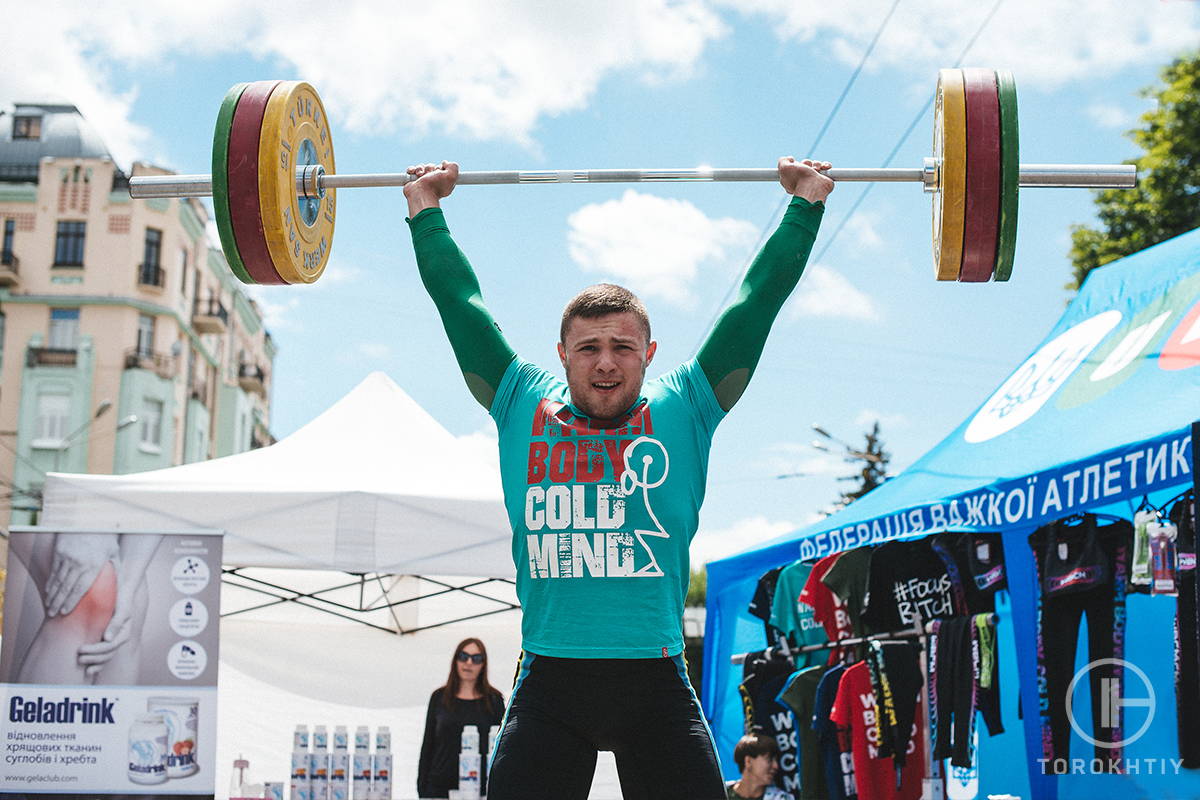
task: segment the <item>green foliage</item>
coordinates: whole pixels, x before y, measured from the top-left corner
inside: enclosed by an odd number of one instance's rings
[[[1073,278],[1066,288],[1077,291],[1090,270],[1200,226],[1200,51],[1179,57],[1161,71],[1163,86],[1142,89],[1142,96],[1157,99],[1157,107],[1141,115],[1142,127],[1126,133],[1145,153],[1133,162],[1139,167],[1139,187],[1131,190],[1100,190],[1095,197],[1100,227],[1072,226],[1071,258]]]
[[[857,487],[850,491],[842,492],[836,507],[843,507],[865,495],[887,480],[887,469],[891,456],[884,448],[880,433],[880,425],[877,420],[870,431],[865,434],[865,446],[862,450],[848,449],[845,455],[845,461],[858,467],[857,471],[851,475],[839,477],[838,481],[857,481]]]
[[[701,607],[705,606],[707,580],[706,568],[702,567],[698,570],[694,570],[690,572],[689,584],[685,600],[685,607]]]

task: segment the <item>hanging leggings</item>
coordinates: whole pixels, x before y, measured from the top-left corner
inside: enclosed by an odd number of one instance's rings
[[[1178,556],[1178,590],[1175,626],[1175,682],[1179,747],[1183,767],[1192,769],[1200,768],[1200,648],[1198,648],[1197,599],[1195,527],[1192,506],[1193,493],[1189,492],[1179,499],[1169,511],[1169,518],[1178,528],[1177,546]]]
[[[982,627],[988,640],[981,640],[981,615],[943,619],[935,624],[934,634],[929,638],[929,658],[930,672],[929,691],[931,736],[934,760],[950,758],[953,766],[971,768],[973,761],[972,745],[975,711],[982,712],[989,734],[993,736],[1003,732],[999,700],[998,654],[995,647],[995,630],[983,622]]]
[[[1088,660],[1123,659],[1126,621],[1125,604],[1132,526],[1122,519],[1101,525],[1093,515],[1045,525],[1029,537],[1035,551],[1041,588],[1039,594],[1037,652],[1043,751],[1049,774],[1069,771],[1070,723],[1067,690],[1074,676],[1078,633],[1083,615],[1087,614]],[[1123,738],[1119,709],[1102,702],[1105,689],[1121,683],[1124,670],[1119,663],[1099,665],[1089,671],[1095,757],[1103,762],[1105,770],[1119,771],[1122,760],[1122,747],[1114,745]]]

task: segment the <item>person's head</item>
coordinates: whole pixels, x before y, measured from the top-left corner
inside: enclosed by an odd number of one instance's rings
[[[633,405],[639,396],[647,367],[652,360],[657,346],[651,339],[649,318],[642,302],[630,290],[611,284],[598,284],[582,291],[569,302],[563,312],[558,349],[574,405],[592,418],[613,419]]]
[[[481,695],[490,702],[490,694],[495,691],[489,683],[487,672],[488,663],[486,647],[479,638],[469,637],[460,642],[455,649],[451,662],[449,677],[445,686],[444,699],[447,705],[463,686],[474,688],[475,692]]]
[[[760,733],[752,733],[742,736],[735,746],[733,755],[743,778],[765,785],[773,782],[779,770],[779,749],[775,739]]]

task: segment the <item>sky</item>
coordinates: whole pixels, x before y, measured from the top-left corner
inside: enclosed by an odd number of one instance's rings
[[[879,0],[818,4],[786,0],[607,0],[603,3],[442,0],[438,3],[292,2],[287,6],[242,0],[187,3],[50,1],[13,3],[0,30],[0,105],[57,98],[73,101],[100,132],[120,165],[144,160],[185,174],[210,172],[213,123],[225,91],[240,80],[305,79],[318,89],[331,121],[338,172],[393,172],[416,163],[454,159],[465,170],[773,166],[779,156],[817,157],[843,167],[917,167],[932,149],[932,97],[938,69],[957,65],[1010,69],[1017,83],[1023,163],[1119,163],[1140,153],[1125,135],[1153,105],[1138,90],[1157,84],[1160,67],[1200,41],[1200,3],[1195,0],[987,0]],[[1022,189],[1015,268],[1008,284],[938,284],[932,277],[930,199],[916,184],[845,184],[833,191],[806,274],[778,319],[752,384],[716,434],[693,562],[728,555],[810,523],[831,506],[854,467],[812,446],[814,423],[856,447],[877,420],[895,474],[951,433],[1039,343],[1068,302],[1070,227],[1096,223],[1091,192],[1078,189]],[[451,230],[480,277],[486,302],[515,349],[528,359],[561,372],[554,349],[562,306],[582,287],[605,280],[626,284],[646,300],[659,348],[649,378],[693,356],[787,199],[776,184],[462,186],[443,203]],[[451,432],[477,444],[479,457],[495,459],[495,425],[468,394],[416,270],[400,189],[340,190],[333,250],[323,278],[313,286],[251,287],[280,351],[274,364],[271,430],[280,439],[319,414],[374,370],[383,370]]]

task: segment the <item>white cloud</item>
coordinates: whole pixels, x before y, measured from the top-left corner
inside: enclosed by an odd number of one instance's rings
[[[855,418],[854,424],[865,431],[878,420],[882,429],[887,430],[903,429],[909,426],[911,421],[904,413],[891,413],[881,412],[874,409],[862,409]]]
[[[1157,64],[1200,41],[1200,4],[1193,2],[1159,2],[1143,4],[1134,14],[1125,0],[1090,0],[1082,6],[1079,0],[1007,0],[988,23],[965,59],[967,65],[992,65],[1013,70],[1020,84],[1051,88],[1077,81],[1113,75],[1133,64]],[[865,67],[869,73],[899,66],[933,85],[928,77],[957,58],[992,8],[992,3],[964,4],[958,0],[928,0],[898,7]],[[768,17],[780,38],[807,42],[819,40],[822,48],[847,65],[857,65],[893,0],[864,0],[854,3],[802,4],[791,0],[716,0],[717,6],[735,9],[743,14]]]
[[[360,132],[420,134],[433,130],[480,139],[500,139],[530,143],[537,120],[585,107],[603,79],[617,72],[629,72],[650,83],[688,77],[708,42],[725,34],[725,25],[702,0],[616,0],[600,5],[510,0],[494,3],[448,0],[433,4],[327,3],[299,0],[280,13],[278,3],[213,0],[200,4],[129,0],[115,5],[66,0],[55,3],[14,3],[0,29],[0,103],[55,95],[70,98],[99,130],[120,164],[149,156],[149,133],[131,117],[137,86],[116,86],[110,64],[171,70],[174,58],[245,52],[273,65],[279,75],[301,74],[318,88],[339,128]]]
[[[799,526],[789,521],[771,521],[763,516],[756,516],[737,521],[727,528],[717,529],[702,528],[694,538],[691,547],[691,560],[694,568],[711,561],[729,556],[797,529]]]
[[[392,353],[392,349],[388,344],[380,342],[361,342],[357,344],[357,349],[360,354],[371,360],[381,360],[390,357]]]
[[[819,264],[815,264],[808,267],[795,294],[789,302],[790,314],[793,318],[805,316],[844,318],[870,321],[879,319],[881,312],[870,296],[858,289],[839,272]]]
[[[247,285],[241,287],[258,306],[267,330],[274,331],[296,329],[293,315],[301,302],[297,292],[303,289],[278,286]]]
[[[499,472],[498,438],[494,423],[471,433],[456,437],[460,444],[464,446],[469,453],[480,462],[492,465],[495,470]]]
[[[768,446],[760,463],[763,469],[774,475],[788,475],[801,472],[804,476],[829,476],[840,475],[846,471],[846,467],[840,456],[824,453],[815,449],[810,442],[780,442]]]
[[[1113,104],[1094,103],[1087,108],[1086,113],[1099,127],[1124,130],[1134,128],[1138,122],[1138,114]]]
[[[878,230],[881,221],[878,213],[869,212],[858,210],[853,216],[849,218],[842,232],[849,244],[857,250],[879,250],[884,246],[884,240]]]
[[[697,298],[692,290],[701,264],[727,263],[743,257],[758,235],[758,228],[749,222],[732,218],[710,218],[690,202],[647,195],[630,189],[618,200],[586,205],[568,217],[568,241],[570,257],[585,271],[597,273],[646,297],[654,297],[688,308]]]

